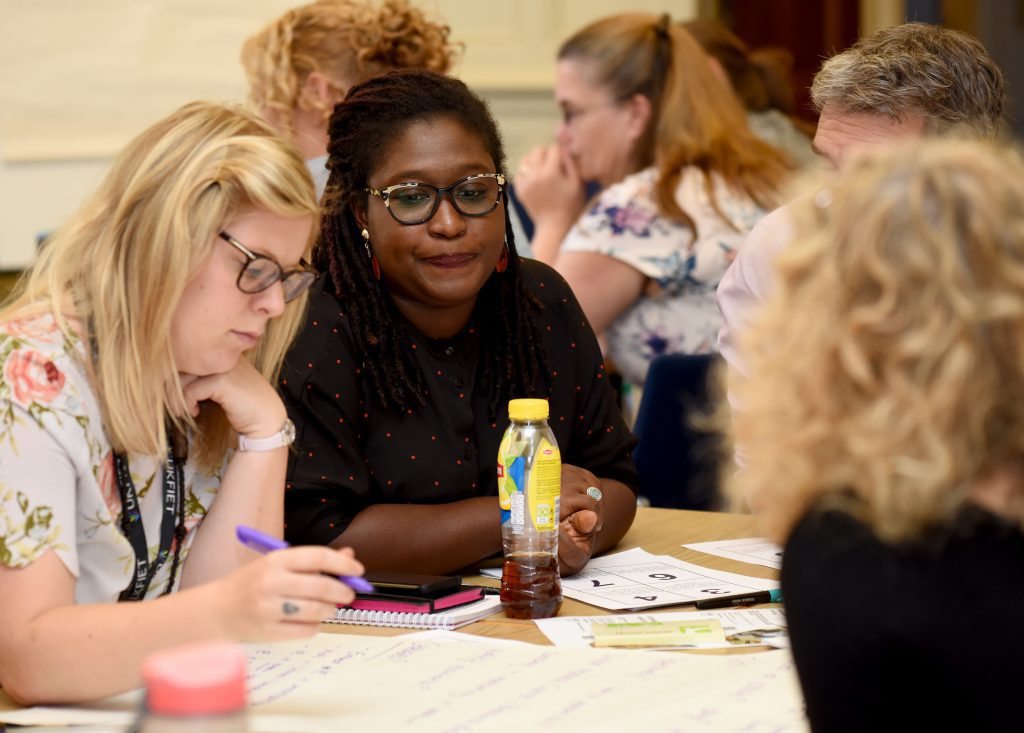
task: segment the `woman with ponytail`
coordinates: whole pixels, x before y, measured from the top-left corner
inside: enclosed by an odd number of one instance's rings
[[[604,18],[580,30],[562,45],[556,70],[555,94],[563,116],[555,145],[537,150],[524,157],[516,177],[517,194],[535,222],[533,252],[537,258],[552,265],[567,279],[614,364],[630,382],[643,383],[650,359],[665,352],[700,353],[712,351],[721,320],[715,300],[715,287],[745,235],[763,213],[777,205],[777,193],[791,166],[784,154],[751,133],[743,109],[692,37],[666,15],[625,14]],[[591,202],[584,201],[584,181],[597,181],[604,190]]]

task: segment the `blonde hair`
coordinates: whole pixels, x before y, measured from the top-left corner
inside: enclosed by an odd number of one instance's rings
[[[561,46],[558,59],[582,59],[592,64],[595,84],[606,88],[617,100],[627,100],[638,94],[650,99],[654,113],[646,135],[640,141],[637,153],[642,165],[657,164],[659,173],[655,191],[659,212],[694,229],[693,219],[679,206],[675,194],[684,167],[695,166],[703,172],[712,204],[718,209],[711,174],[718,173],[728,185],[745,194],[764,209],[778,205],[778,191],[790,167],[783,153],[755,136],[748,128],[744,111],[729,86],[715,75],[704,52],[684,28],[669,22],[668,15],[624,14],[605,17],[581,29]]]
[[[853,159],[831,187],[794,205],[797,236],[778,261],[779,287],[742,343],[752,376],[735,384],[736,403],[743,406],[734,416],[735,435],[749,462],[729,488],[733,497],[745,494],[777,540],[786,538],[797,520],[815,504],[845,509],[870,525],[879,537],[891,541],[911,538],[951,518],[965,506],[972,484],[1020,463],[1024,447],[1024,161],[1018,152],[988,142],[932,139]],[[1024,495],[1011,510],[1024,526]]]
[[[302,103],[316,109],[317,102],[303,98],[303,85],[311,72],[323,73],[343,95],[348,86],[392,69],[417,68],[444,73],[449,70],[458,48],[448,41],[449,26],[427,20],[423,12],[410,6],[406,0],[385,0],[378,7],[365,0],[321,0],[290,10],[245,41],[240,57],[250,85],[250,101],[289,137],[294,133],[293,113]],[[330,107],[322,107],[325,122],[331,111]]]
[[[85,338],[88,371],[98,394],[107,435],[115,451],[164,456],[168,415],[187,414],[170,338],[171,322],[187,283],[209,256],[222,226],[243,212],[256,209],[284,216],[315,216],[318,210],[312,183],[301,158],[262,121],[246,111],[212,103],[198,102],[186,105],[140,134],[121,152],[95,194],[48,240],[36,264],[21,282],[11,304],[0,313],[0,322],[44,311],[53,312],[68,339]],[[261,341],[247,356],[267,380],[275,381],[286,350],[300,326],[305,303],[304,296],[288,304],[283,315],[269,321]],[[206,407],[195,422],[188,416],[174,422],[197,429],[198,460],[206,467],[218,465],[235,438],[222,410]],[[307,258],[312,244],[312,234],[306,245]],[[67,319],[79,321],[73,329]]]

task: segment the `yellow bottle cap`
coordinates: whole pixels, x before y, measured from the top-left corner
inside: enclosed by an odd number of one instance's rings
[[[549,408],[547,400],[543,399],[514,399],[509,401],[508,411],[510,420],[536,420],[547,419],[549,415]]]

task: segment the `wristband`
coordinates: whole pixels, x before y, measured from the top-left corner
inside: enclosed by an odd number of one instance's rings
[[[279,431],[271,436],[260,438],[252,438],[242,435],[238,435],[238,451],[243,452],[260,452],[273,450],[277,448],[291,445],[294,441],[296,434],[294,425],[290,419],[286,419],[285,423]]]

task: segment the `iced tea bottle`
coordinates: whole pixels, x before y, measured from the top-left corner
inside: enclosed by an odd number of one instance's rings
[[[547,401],[542,399],[514,399],[509,402],[510,423],[499,448],[497,471],[504,557],[500,597],[507,617],[524,619],[549,617],[556,614],[561,606],[562,596],[558,565],[558,540],[561,464],[556,440],[547,422],[549,410]]]

